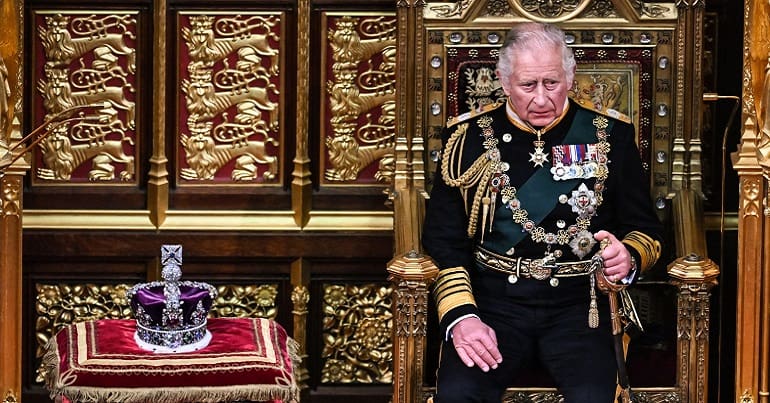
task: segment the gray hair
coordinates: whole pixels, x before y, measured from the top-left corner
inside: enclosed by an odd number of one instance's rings
[[[564,33],[561,29],[554,25],[546,23],[533,22],[519,23],[507,33],[506,38],[500,50],[499,58],[496,66],[498,73],[498,78],[503,86],[503,88],[508,88],[508,80],[513,72],[512,67],[514,60],[514,53],[519,50],[532,47],[545,49],[552,46],[560,47],[562,56],[562,66],[567,75],[567,80],[571,82],[574,78],[574,70],[576,63],[572,50],[567,46]]]

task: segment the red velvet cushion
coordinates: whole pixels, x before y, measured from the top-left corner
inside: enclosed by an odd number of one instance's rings
[[[150,401],[158,403],[215,402],[238,400],[298,400],[298,390],[294,370],[298,360],[297,345],[276,322],[264,319],[236,318],[211,318],[207,324],[213,338],[208,346],[195,352],[172,354],[153,353],[139,348],[134,341],[135,320],[100,320],[72,324],[59,331],[49,342],[44,360],[46,371],[46,385],[52,397],[59,395],[76,402],[121,402],[125,403]]]

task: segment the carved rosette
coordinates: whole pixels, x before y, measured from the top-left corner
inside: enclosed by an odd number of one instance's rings
[[[327,17],[327,42],[324,50],[326,59],[323,127],[325,132],[324,148],[324,180],[328,182],[381,183],[388,184],[392,182],[395,168],[394,148],[396,111],[395,107],[396,71],[396,19],[391,16],[354,17],[346,15],[338,17]]]
[[[519,0],[513,2],[524,15],[534,19],[567,19],[580,13],[587,5],[591,3],[591,0]]]
[[[128,284],[107,285],[81,284],[70,285],[36,284],[36,311],[35,332],[37,341],[36,358],[40,359],[45,352],[45,347],[49,340],[61,329],[73,323],[91,320],[106,319],[132,319],[132,313],[126,293],[132,285]],[[38,365],[36,382],[42,383],[45,375],[43,367]]]
[[[40,12],[33,17],[38,32],[34,42],[35,52],[43,55],[34,67],[34,80],[37,92],[34,102],[33,118],[36,125],[42,124],[50,116],[72,108],[90,105],[107,105],[100,113],[100,119],[93,118],[77,120],[56,127],[51,135],[40,143],[34,159],[34,179],[43,182],[134,182],[137,175],[135,155],[139,147],[137,134],[136,93],[138,79],[136,66],[137,20],[136,13],[114,14],[91,12],[87,14],[69,14],[54,12]]]
[[[218,295],[210,311],[210,317],[257,317],[271,319],[275,319],[277,315],[278,311],[276,300],[278,293],[278,286],[275,284],[264,284],[260,285],[221,285],[217,286]]]
[[[284,32],[283,13],[246,13],[212,16],[206,13],[183,13],[180,18],[181,30],[180,34],[181,52],[179,63],[181,105],[186,105],[180,112],[177,124],[179,130],[180,184],[208,182],[251,184],[279,184],[282,176],[280,168],[282,122],[281,105],[282,78],[280,74],[281,60],[281,42]]]
[[[324,364],[321,370],[321,383],[380,383],[387,384],[392,382],[393,373],[392,366],[392,338],[393,316],[391,312],[391,289],[379,284],[367,284],[363,285],[324,285],[323,290],[323,349],[321,354]]]

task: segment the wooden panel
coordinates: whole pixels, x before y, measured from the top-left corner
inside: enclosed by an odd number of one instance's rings
[[[291,270],[294,262],[302,258],[310,273],[310,298],[308,318],[308,356],[306,364],[311,370],[309,384],[314,388],[320,386],[318,402],[337,395],[337,383],[322,381],[324,337],[330,335],[346,343],[345,349],[355,349],[350,340],[338,337],[347,328],[328,325],[323,309],[329,305],[324,299],[324,289],[358,284],[360,290],[367,289],[385,299],[374,303],[382,309],[390,306],[387,291],[377,291],[377,284],[387,286],[383,269],[392,255],[392,234],[388,232],[289,234],[190,232],[62,231],[29,231],[25,232],[24,255],[25,267],[24,280],[25,318],[38,318],[24,323],[25,340],[39,340],[24,346],[24,385],[30,392],[24,395],[25,401],[36,402],[48,401],[38,377],[40,343],[52,332],[45,327],[61,324],[75,317],[82,319],[101,314],[116,316],[114,309],[105,308],[118,303],[104,295],[115,294],[114,298],[120,299],[120,284],[133,284],[159,278],[159,248],[161,244],[178,243],[184,246],[183,279],[208,282],[218,287],[221,295],[213,309],[215,316],[238,312],[275,318],[291,334],[293,330]],[[390,389],[381,387],[382,381],[360,379],[345,384],[345,393],[377,395]],[[389,374],[389,339],[374,338],[380,344],[367,348],[366,354],[384,352],[381,371]],[[358,298],[352,297],[348,312],[368,312],[362,308],[373,301],[370,297]],[[373,311],[374,316],[364,315],[360,323],[379,323],[379,311]],[[69,295],[61,294],[63,290],[71,290]]]

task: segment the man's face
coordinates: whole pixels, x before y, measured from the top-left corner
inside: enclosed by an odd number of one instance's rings
[[[514,53],[513,73],[508,78],[508,88],[503,88],[515,111],[521,119],[536,127],[546,126],[562,114],[571,83],[567,79],[567,73],[563,68],[561,54],[558,48],[554,47],[549,49],[531,49],[520,50]]]

